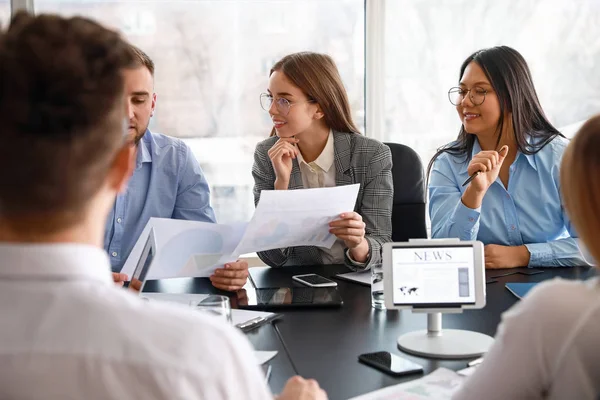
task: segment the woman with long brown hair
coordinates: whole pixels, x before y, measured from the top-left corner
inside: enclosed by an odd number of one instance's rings
[[[373,264],[381,262],[381,245],[391,240],[391,219],[393,188],[391,170],[392,162],[390,149],[383,144],[360,134],[352,119],[348,98],[334,61],[327,55],[309,52],[302,52],[288,55],[275,64],[271,70],[267,92],[261,95],[261,106],[270,114],[273,124],[271,136],[257,145],[253,170],[255,203],[258,203],[262,190],[290,190],[306,188],[329,187],[360,183],[360,188],[355,209],[341,214],[339,219],[330,223],[330,230],[338,239],[331,249],[304,246],[258,252],[259,257],[270,266],[330,264],[344,263],[354,269],[367,269]]]
[[[495,342],[482,363],[453,398],[460,399],[598,399],[600,395],[600,351],[598,345],[598,338],[600,334],[600,283],[597,276],[586,281],[571,281],[556,279],[538,285],[519,303],[503,315]],[[560,174],[561,189],[566,210],[580,237],[593,258],[600,261],[600,114],[586,122],[564,152]]]

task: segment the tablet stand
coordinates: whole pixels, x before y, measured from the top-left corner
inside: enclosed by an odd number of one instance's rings
[[[458,359],[479,357],[486,352],[493,343],[494,339],[487,335],[471,331],[450,329],[442,330],[442,316],[440,312],[427,313],[427,330],[411,332],[399,336],[397,341],[399,349],[408,353],[424,357],[444,359]]]

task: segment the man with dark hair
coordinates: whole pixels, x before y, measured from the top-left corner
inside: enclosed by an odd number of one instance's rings
[[[239,331],[215,318],[167,304],[148,303],[112,283],[109,260],[102,247],[102,233],[107,215],[118,192],[124,189],[135,164],[135,150],[123,99],[124,76],[134,61],[126,43],[117,34],[88,19],[42,15],[35,17],[22,13],[15,16],[6,32],[0,31],[0,141],[0,286],[0,399],[234,399],[265,399],[271,396],[248,342]],[[291,400],[307,390],[315,396],[325,396],[316,383],[297,377],[289,382],[281,396]]]
[[[130,52],[135,66],[125,72],[125,89],[129,132],[134,138],[138,148],[135,169],[126,191],[118,196],[108,218],[105,234],[105,248],[109,255],[116,282],[127,277],[119,273],[144,228],[151,217],[169,218],[209,222],[215,222],[215,216],[210,204],[209,186],[197,161],[188,146],[179,139],[152,132],[147,128],[156,106],[157,96],[154,92],[154,63],[146,53],[134,46],[130,46]],[[219,289],[232,291],[240,289],[246,282],[248,275],[248,264],[244,261],[230,262],[223,268],[217,270],[211,277],[212,284]]]

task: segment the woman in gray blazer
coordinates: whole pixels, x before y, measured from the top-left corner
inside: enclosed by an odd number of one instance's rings
[[[261,95],[261,105],[271,116],[273,123],[271,137],[259,143],[256,148],[252,173],[255,181],[254,198],[257,205],[262,190],[290,190],[306,188],[329,187],[359,183],[360,187],[354,210],[341,214],[339,219],[330,223],[330,230],[338,239],[331,249],[309,246],[301,246],[258,252],[259,257],[269,266],[332,264],[344,263],[354,270],[368,269],[374,264],[381,262],[381,249],[383,243],[391,241],[391,219],[393,192],[391,152],[388,147],[378,141],[361,135],[352,120],[348,98],[335,63],[330,56],[309,52],[288,55],[274,65],[270,73],[268,92]]]

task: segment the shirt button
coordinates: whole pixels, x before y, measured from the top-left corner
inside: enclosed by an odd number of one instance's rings
[[[506,197],[508,199],[510,199],[510,196],[507,192]]]
[[[516,229],[515,225],[511,225],[511,230],[515,231],[514,230]]]
[[[122,218],[117,218],[117,223],[121,223],[122,222]]]
[[[469,217],[469,221],[472,222],[474,221],[474,218],[473,217]]]
[[[113,252],[110,254],[114,257],[115,257],[119,254],[117,252]]]

